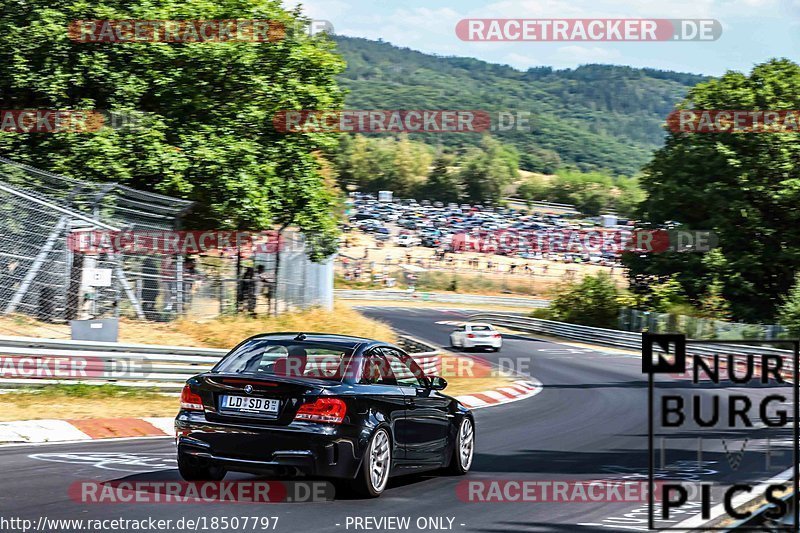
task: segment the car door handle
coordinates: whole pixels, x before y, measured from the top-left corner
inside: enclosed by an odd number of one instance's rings
[[[414,399],[412,398],[405,398],[405,405],[409,406],[413,406],[414,404]]]

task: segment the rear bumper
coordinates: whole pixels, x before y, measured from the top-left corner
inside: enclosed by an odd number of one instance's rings
[[[357,428],[308,423],[293,423],[288,426],[273,427],[235,425],[207,422],[203,414],[182,412],[175,420],[177,451],[224,467],[229,470],[259,474],[287,468],[294,468],[308,475],[337,478],[354,478],[360,466],[366,441]]]
[[[483,347],[498,348],[502,347],[502,338],[493,338],[475,338],[471,339],[467,338],[464,341],[464,348],[474,348]]]

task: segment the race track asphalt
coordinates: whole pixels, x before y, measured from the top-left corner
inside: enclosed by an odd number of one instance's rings
[[[418,531],[414,521],[419,517],[452,517],[452,531],[479,532],[534,531],[554,532],[647,530],[647,504],[631,502],[580,503],[514,503],[464,502],[456,495],[456,487],[462,480],[570,480],[613,479],[646,480],[648,462],[647,445],[647,385],[638,356],[583,348],[515,336],[505,336],[503,351],[479,355],[507,367],[512,362],[544,385],[542,392],[531,399],[475,410],[477,441],[473,468],[466,478],[419,475],[394,479],[382,497],[373,500],[343,499],[318,503],[244,504],[81,504],[69,498],[68,489],[75,481],[150,480],[180,480],[175,465],[173,440],[169,438],[9,447],[0,447],[0,517],[64,519],[157,518],[168,519],[257,515],[279,517],[276,531],[305,532],[364,531],[347,524],[355,517],[411,517],[410,531]],[[666,444],[664,477],[686,481],[765,479],[763,454],[754,453],[753,443],[764,444],[756,434],[737,469],[730,468],[721,444],[704,449],[700,467],[691,443],[697,438],[690,427],[683,432],[684,441]],[[368,316],[384,320],[398,330],[446,348],[452,326],[440,322],[464,320],[466,313],[456,310],[407,309],[370,307],[363,310]],[[771,474],[786,468],[790,458],[774,453]],[[683,514],[661,525],[673,525],[691,515]],[[230,475],[228,479],[252,479],[244,475]],[[767,394],[767,390],[754,390],[754,396]]]

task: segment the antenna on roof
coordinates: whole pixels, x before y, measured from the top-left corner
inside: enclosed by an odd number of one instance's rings
[[[302,341],[306,340],[306,336],[304,333],[300,333],[293,339],[296,341]]]

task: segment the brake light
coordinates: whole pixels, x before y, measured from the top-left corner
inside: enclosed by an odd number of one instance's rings
[[[465,336],[468,338],[475,338],[475,335],[471,333],[470,333]]]
[[[492,337],[496,338],[500,338],[501,336],[501,335],[496,333],[492,335],[494,336]]]
[[[204,409],[202,400],[200,396],[192,391],[189,385],[185,385],[182,391],[180,405],[182,410],[199,411],[203,411]]]
[[[346,413],[346,405],[343,400],[335,398],[318,398],[315,402],[302,405],[295,416],[295,420],[338,424],[342,423]]]

